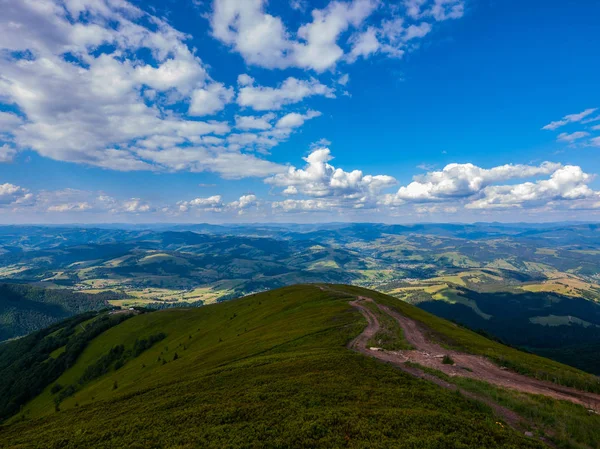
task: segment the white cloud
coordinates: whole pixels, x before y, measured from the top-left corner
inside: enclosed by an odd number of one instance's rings
[[[184,148],[178,147],[155,150],[141,149],[136,151],[140,157],[166,168],[176,171],[187,170],[193,172],[199,172],[210,171],[218,173],[225,179],[237,179],[245,177],[263,177],[286,170],[284,166],[262,159],[250,154],[245,154],[238,151],[215,148],[210,147],[194,146]]]
[[[318,149],[331,146],[332,142],[326,138],[322,138],[317,141],[311,143],[310,148],[312,150]]]
[[[213,5],[213,11],[210,19],[213,36],[223,42],[231,46],[244,57],[248,63],[269,67],[285,67],[285,62],[290,45],[288,38],[288,33],[281,19],[264,12],[265,0],[214,0]]]
[[[403,26],[404,19],[395,15],[390,16],[389,12],[397,9],[381,8],[383,18],[380,25],[372,25],[361,31],[366,21],[383,3],[378,0],[331,1],[322,9],[313,9],[312,21],[302,24],[295,33],[287,28],[281,19],[266,12],[267,2],[260,0],[250,0],[243,2],[235,0],[215,0],[211,21],[214,36],[241,54],[248,63],[269,68],[298,67],[322,72],[334,68],[342,59],[352,63],[361,57],[366,58],[376,53],[381,52],[393,57],[400,57],[405,53],[403,48],[409,40],[425,37],[433,28],[425,19],[440,21],[461,18],[464,13],[464,0],[412,0],[406,2],[406,16],[421,22]],[[345,36],[349,29],[355,29],[349,40]]]
[[[237,79],[237,82],[239,86],[245,86],[252,85],[255,81],[255,79],[247,74],[240,74]]]
[[[313,21],[300,27],[297,34],[300,40],[293,45],[294,65],[305,68],[311,68],[319,72],[332,68],[344,55],[344,51],[338,44],[339,36],[350,27],[358,28],[373,12],[379,5],[378,0],[355,0],[351,2],[332,1],[324,10],[312,10]]]
[[[133,199],[123,201],[118,207],[113,209],[113,212],[116,213],[122,212],[135,214],[151,212],[153,210],[152,206],[148,203],[139,198],[131,198]]]
[[[237,210],[240,215],[247,209],[253,206],[257,205],[257,197],[253,194],[249,194],[247,195],[242,195],[239,199],[228,204],[229,208]]]
[[[466,205],[467,208],[475,209],[504,208],[545,205],[550,202],[566,200],[578,200],[593,197],[600,198],[600,193],[592,190],[588,185],[593,177],[587,174],[578,166],[567,165],[556,170],[549,179],[513,185],[492,186],[486,187],[483,191],[483,197]]]
[[[365,175],[359,170],[348,172],[328,164],[333,158],[328,148],[314,149],[305,159],[306,163],[304,170],[289,166],[288,171],[266,179],[265,182],[272,185],[285,188],[283,193],[287,195],[294,194],[302,194],[310,197],[327,198],[334,199],[339,207],[363,207],[374,204],[377,196],[382,190],[396,184],[396,180],[392,176],[380,175]],[[318,203],[305,203],[314,205]]]
[[[414,177],[414,181],[406,186],[402,186],[395,194],[386,195],[383,199],[383,204],[390,205],[398,205],[407,202],[422,202],[448,200],[454,198],[464,198],[475,194],[491,184],[512,179],[524,178],[553,173],[562,166],[558,164],[545,162],[539,166],[515,165],[509,164],[488,169],[484,169],[469,163],[465,164],[452,163],[448,165],[441,171],[435,171]]]
[[[306,114],[293,113],[289,113],[284,116],[278,120],[276,124],[276,128],[282,129],[290,129],[297,128],[303,125],[305,122],[307,120],[321,116],[321,112],[309,110]]]
[[[234,90],[211,79],[204,64],[185,43],[188,37],[174,29],[162,19],[148,14],[124,0],[47,0],[42,3],[28,0],[3,4],[0,23],[0,97],[2,102],[14,104],[23,118],[7,113],[0,114],[0,131],[13,149],[31,149],[46,157],[121,171],[140,170],[173,170],[214,171],[226,177],[265,176],[281,171],[279,166],[251,155],[242,154],[239,148],[223,148],[225,135],[230,132],[229,123],[216,120],[204,121],[189,119],[190,115],[209,115],[220,111],[234,96]],[[3,148],[3,159],[8,159],[14,150]],[[320,87],[309,83],[316,95]]]
[[[348,83],[350,79],[349,75],[348,74],[344,74],[338,78],[337,83],[343,86],[346,86]]]
[[[458,19],[464,15],[464,0],[435,0],[431,1],[427,0],[404,0],[404,4],[408,16],[416,20],[426,17],[432,17],[437,21],[443,21],[451,19]]]
[[[302,11],[304,11],[307,7],[307,0],[290,0],[290,7],[295,10]]]
[[[40,213],[47,212],[71,214],[81,213],[96,214],[113,214],[117,215],[130,214],[137,214],[151,212],[157,210],[147,202],[139,198],[133,198],[122,200],[117,199],[104,193],[73,189],[53,190],[55,191],[42,190],[35,195],[34,200],[24,205],[28,210]]]
[[[562,133],[558,135],[557,139],[558,141],[567,142],[571,143],[583,138],[589,136],[589,132],[578,131],[577,132],[569,133]]]
[[[237,0],[215,0],[212,14],[210,18],[213,36],[231,47],[243,56],[247,63],[269,68],[299,67],[312,69],[319,72],[332,68],[344,55],[344,51],[338,44],[339,37],[350,27],[358,28],[373,12],[379,5],[379,0],[332,1],[323,9],[312,10],[312,22],[306,23],[299,27],[295,34],[289,31],[280,17],[273,16],[265,11],[266,4],[265,0],[248,0],[241,2]],[[292,4],[300,6],[301,2]]]
[[[15,114],[0,111],[0,133],[5,132],[11,132],[23,124],[23,120]]]
[[[32,198],[32,194],[28,192],[28,190],[16,185],[9,183],[0,184],[0,207],[8,205],[13,205],[30,200]]]
[[[583,124],[587,124],[595,122],[600,121],[600,115],[592,117],[591,117],[588,119],[581,120],[582,125]]]
[[[242,130],[267,130],[272,128],[272,122],[276,117],[274,113],[270,113],[259,117],[257,116],[235,116],[235,123],[236,121],[235,127]]]
[[[450,19],[456,19],[461,18],[464,14],[464,0],[435,0],[430,10],[430,11],[426,13],[432,15],[436,21],[442,21]]]
[[[12,162],[17,153],[16,149],[15,149],[11,147],[7,144],[0,146],[0,163],[5,163]]]
[[[191,101],[188,113],[192,116],[200,116],[211,115],[224,109],[225,106],[232,101],[235,94],[233,88],[226,88],[222,83],[213,83],[206,87],[194,90],[191,96]]]
[[[274,202],[271,204],[273,209],[285,212],[307,212],[326,211],[330,211],[336,208],[337,204],[321,199],[310,199],[296,200],[288,199],[280,202]]]
[[[541,129],[545,130],[555,130],[570,123],[580,122],[586,117],[594,113],[598,108],[589,108],[579,113],[566,115],[560,120],[552,122],[546,125]]]
[[[414,19],[419,19],[422,13],[421,10],[423,6],[427,0],[404,0],[404,7],[405,5],[407,15]]]
[[[235,212],[242,214],[249,208],[258,204],[258,198],[253,194],[246,195],[242,195],[239,199],[226,204],[224,203],[221,194],[203,198],[196,198],[190,201],[181,201],[177,203],[177,211],[180,213],[184,213],[192,211],[212,212],[216,213]]]
[[[408,25],[403,17],[394,17],[394,18],[383,20],[379,28],[370,27],[363,33],[359,35],[355,35],[352,40],[354,44],[349,56],[350,62],[354,61],[357,57],[362,56],[366,58],[375,53],[382,53],[394,58],[402,58],[406,52],[418,47],[412,41],[424,38],[432,29],[432,25],[425,21]]]
[[[224,207],[221,195],[214,195],[214,196],[203,198],[196,198],[190,201],[181,201],[177,203],[178,208],[180,212],[186,212],[192,209],[206,210],[215,211],[220,211]]]
[[[158,91],[166,91],[174,88],[183,94],[187,94],[196,86],[203,83],[208,77],[206,72],[199,59],[186,52],[185,57],[173,58],[168,59],[156,67],[145,65],[139,66],[134,69],[133,76],[133,80]]]
[[[432,26],[427,22],[423,22],[418,25],[411,25],[407,27],[404,33],[403,40],[406,42],[418,38],[423,38],[432,30]]]
[[[47,210],[49,212],[80,212],[89,210],[93,207],[89,203],[85,202],[78,203],[66,203],[49,206]]]
[[[458,212],[459,208],[455,206],[451,206],[435,204],[436,205],[415,205],[415,213],[425,215],[436,214],[454,214]]]
[[[352,49],[348,57],[350,61],[354,61],[360,57],[366,58],[375,53],[380,49],[380,43],[377,34],[377,30],[373,27],[369,27],[367,30],[359,34],[355,35],[352,41],[353,42]]]
[[[293,77],[288,77],[282,84],[275,88],[271,87],[256,86],[252,83],[242,85],[237,96],[237,103],[243,107],[250,107],[258,111],[279,110],[285,105],[297,103],[310,96],[324,96],[328,98],[335,98],[334,90],[322,84],[312,77],[310,80],[300,80]]]

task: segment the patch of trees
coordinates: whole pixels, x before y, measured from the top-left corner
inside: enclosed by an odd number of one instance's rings
[[[110,328],[119,324],[133,315],[127,314],[109,315],[105,314],[99,316],[84,327],[83,323],[97,316],[97,313],[86,313],[69,319],[32,334],[26,337],[0,345],[0,412],[0,422],[17,413],[22,406],[39,394],[49,385],[60,377],[62,373],[75,364],[76,360],[92,340]],[[64,351],[55,357],[49,355],[54,351],[64,347]]]
[[[112,348],[95,362],[87,367],[83,374],[75,385],[69,385],[63,388],[60,384],[56,384],[51,388],[51,393],[56,395],[54,400],[57,410],[62,401],[68,397],[73,395],[83,386],[93,380],[96,379],[113,370],[117,370],[124,366],[128,361],[137,357],[157,343],[166,338],[166,334],[161,332],[150,336],[144,339],[136,339],[132,348],[126,349],[124,345],[117,345]]]
[[[96,311],[108,307],[108,300],[128,296],[121,293],[113,292],[105,292],[97,295],[81,293],[66,289],[47,289],[24,284],[0,284],[0,336],[0,341],[25,335],[51,325],[70,316],[91,311]]]

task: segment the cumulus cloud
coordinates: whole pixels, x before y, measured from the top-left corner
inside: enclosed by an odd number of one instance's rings
[[[555,130],[570,123],[580,122],[586,117],[594,113],[598,108],[589,108],[579,113],[566,115],[560,120],[551,122],[542,128],[544,130]]]
[[[38,212],[46,212],[70,214],[82,213],[111,214],[118,215],[154,212],[156,208],[146,201],[139,198],[122,199],[118,199],[104,193],[84,190],[72,189],[64,189],[60,190],[44,190],[39,192],[35,195],[35,199],[25,206],[31,211]]]
[[[348,61],[353,62],[360,57],[367,58],[376,53],[381,53],[390,57],[399,58],[403,57],[407,50],[410,50],[417,47],[411,42],[423,38],[430,33],[433,28],[431,24],[425,21],[416,23],[408,24],[404,18],[397,17],[383,21],[379,27],[375,27],[371,26],[364,31],[353,35],[350,40],[352,44],[352,48],[347,58]]]
[[[193,86],[205,84],[207,76],[201,61],[183,44],[184,36],[156,17],[150,17],[127,2],[120,2],[117,9],[111,2],[99,1],[68,2],[64,5],[56,1],[40,2],[8,2],[0,19],[0,48],[22,53],[3,53],[0,59],[0,96],[17,105],[26,117],[25,123],[13,132],[19,146],[32,148],[45,156],[60,160],[85,163],[110,168],[147,169],[148,165],[139,159],[131,149],[131,141],[154,134],[191,136],[226,131],[225,125],[185,121],[174,116],[166,117],[157,105],[147,106],[141,93],[148,88],[160,91],[172,91],[174,96],[187,94]],[[155,66],[135,58],[131,53],[144,48],[153,53]],[[152,28],[138,24],[140,18],[148,19],[153,24]],[[97,51],[102,44],[108,51]]]
[[[231,46],[245,58],[247,62],[270,67],[284,67],[283,61],[287,58],[287,54],[289,50],[288,33],[281,19],[266,13],[264,9],[265,0],[214,0],[213,9],[210,19],[213,36],[223,42]]]
[[[24,121],[18,116],[16,114],[5,112],[0,111],[0,133],[6,132],[7,133],[11,132],[18,128]]]
[[[536,206],[547,204],[551,202],[568,200],[572,201],[590,198],[600,199],[600,193],[592,190],[588,185],[592,180],[592,176],[586,173],[578,166],[567,165],[556,170],[549,179],[513,185],[489,186],[482,191],[483,197],[466,205],[467,208],[476,209],[509,208],[513,207]]]
[[[317,80],[313,78],[306,80],[300,80],[293,77],[288,77],[282,84],[277,87],[270,87],[258,86],[254,84],[254,80],[243,79],[237,98],[237,103],[243,107],[249,107],[257,111],[279,110],[285,105],[297,103],[308,97],[315,96],[324,96],[327,98],[335,98],[334,90],[331,88],[322,84]]]
[[[19,186],[9,183],[0,184],[0,207],[7,206],[16,205],[28,201],[32,199],[32,194],[28,192],[28,190]]]
[[[246,195],[242,195],[239,199],[228,204],[228,208],[236,210],[239,215],[244,214],[247,209],[258,204],[258,198],[253,194]]]
[[[382,7],[384,2],[377,0],[331,0],[322,9],[312,9],[311,19],[294,30],[286,26],[282,19],[267,12],[268,1],[260,0],[249,0],[242,2],[235,0],[215,0],[210,16],[213,36],[240,53],[247,63],[268,68],[280,68],[297,67],[321,72],[332,69],[342,61],[353,63],[360,58],[367,58],[376,53],[381,53],[393,57],[400,57],[405,53],[406,42],[426,36],[432,29],[432,23],[463,17],[465,11],[464,0],[406,0],[403,8]],[[299,6],[305,3],[295,1],[291,5]],[[371,25],[365,26],[369,18]]]
[[[347,172],[340,168],[336,168],[329,163],[333,158],[328,148],[314,149],[305,159],[307,165],[302,169],[291,167],[285,172],[266,179],[265,182],[274,186],[285,188],[283,192],[288,195],[293,194],[302,194],[310,197],[325,198],[334,198],[339,207],[365,207],[373,204],[378,194],[384,189],[394,185],[396,181],[393,177],[385,175],[364,175],[362,171],[358,170]]]
[[[127,0],[46,0],[42,2],[25,0],[16,2],[3,1],[0,23],[0,102],[14,112],[0,112],[1,161],[10,161],[20,149],[31,149],[48,158],[122,171],[213,171],[227,178],[267,176],[281,172],[283,167],[262,158],[271,148],[284,141],[306,120],[317,117],[318,112],[285,111],[284,115],[255,117],[237,113],[234,133],[230,122],[209,117],[221,112],[230,103],[257,111],[277,111],[312,97],[335,98],[335,90],[315,78],[303,79],[289,77],[276,87],[263,86],[246,73],[238,76],[238,91],[212,78],[208,68],[189,44],[189,36],[175,29],[165,20],[147,12]],[[294,30],[288,28],[279,17],[268,13],[266,0],[214,0],[209,16],[213,35],[242,54],[248,63],[273,68],[297,67],[321,72],[332,69],[341,61],[383,53],[400,55],[395,46],[425,34],[423,20],[402,27],[393,39],[382,24],[391,17],[390,8],[382,8],[379,0],[331,0],[320,9],[313,9],[308,19]],[[349,77],[345,75],[336,80],[339,85],[347,85]],[[366,26],[366,20],[373,16],[375,25]]]
[[[243,130],[265,130],[269,129],[273,126],[271,122],[275,119],[276,115],[271,113],[260,116],[239,116],[239,115],[235,117],[235,128]]]
[[[243,195],[237,200],[227,203],[224,202],[221,195],[216,195],[208,197],[201,197],[188,201],[181,201],[177,203],[177,212],[182,213],[193,211],[210,212],[219,213],[234,212],[239,214],[243,214],[245,210],[258,204],[258,198],[253,194],[246,194],[248,195]]]
[[[112,211],[117,213],[120,212],[131,213],[135,214],[151,212],[154,208],[148,203],[139,198],[131,198],[133,199],[123,201],[117,208],[113,208]]]
[[[380,48],[380,43],[377,35],[377,31],[374,27],[370,27],[365,31],[355,35],[352,40],[352,48],[348,58],[350,61],[354,61],[360,57],[368,58],[371,55],[377,52]]]
[[[226,177],[263,176],[279,172],[282,167],[246,153],[238,145],[228,149],[224,137],[232,131],[227,121],[191,119],[217,113],[234,99],[234,89],[212,79],[202,61],[186,43],[188,36],[174,29],[164,20],[146,13],[127,1],[99,0],[62,1],[49,0],[44,2],[24,1],[3,3],[0,20],[0,101],[15,106],[18,113],[0,112],[0,135],[9,146],[2,146],[2,161],[11,160],[18,149],[31,149],[46,157],[121,171],[142,170],[168,170],[214,171]],[[313,82],[308,85],[318,94],[320,88]],[[283,95],[282,105],[292,101]]]
[[[325,8],[312,10],[312,21],[301,26],[294,33],[287,29],[281,18],[272,15],[266,12],[266,2],[262,0],[249,0],[241,2],[236,0],[215,0],[210,18],[213,36],[231,47],[243,56],[248,63],[270,68],[278,68],[295,67],[308,68],[321,72],[334,66],[345,55],[338,43],[340,35],[350,27],[359,27],[379,5],[378,0],[354,0],[349,2],[331,1]]]
[[[181,201],[177,203],[178,208],[180,212],[186,212],[193,209],[204,210],[217,211],[221,211],[224,205],[222,201],[222,195],[214,195],[214,196],[203,198],[196,198],[190,201]]]
[[[179,147],[164,148],[159,150],[145,149],[137,150],[138,154],[145,159],[175,171],[186,170],[193,172],[201,172],[210,171],[219,173],[224,179],[238,179],[244,177],[264,177],[284,171],[286,167],[257,157],[251,154],[242,153],[238,151],[199,146]]]
[[[274,124],[270,123],[278,116],[272,113],[266,114],[260,117],[250,116],[236,116],[236,128],[247,132],[234,133],[230,134],[227,139],[229,149],[236,149],[249,148],[260,153],[268,153],[270,149],[276,146],[290,137],[296,129],[300,127],[308,120],[321,116],[321,112],[310,110],[303,114],[295,112],[291,112],[283,115]]]
[[[221,83],[212,83],[206,87],[194,90],[191,97],[191,101],[188,113],[192,116],[200,116],[211,115],[223,110],[225,106],[232,101],[235,94],[233,88],[227,88]]]
[[[290,129],[297,128],[303,125],[305,121],[317,117],[321,116],[321,112],[309,110],[306,114],[293,113],[289,113],[279,119],[276,124],[276,128],[283,129]]]
[[[464,198],[475,194],[491,184],[512,179],[525,178],[552,173],[561,167],[560,164],[545,162],[539,166],[517,165],[509,164],[488,169],[484,169],[472,164],[459,164],[455,163],[447,165],[443,170],[430,172],[423,175],[416,176],[413,182],[400,188],[395,194],[386,195],[383,199],[383,203],[389,205],[398,205],[407,202],[417,202],[440,201],[456,198]]]

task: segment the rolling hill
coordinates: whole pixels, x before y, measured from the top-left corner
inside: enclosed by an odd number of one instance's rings
[[[600,379],[562,364],[504,346],[397,299],[358,287],[320,284],[288,287],[196,309],[172,309],[141,314],[133,311],[95,313],[70,320],[0,347],[0,376],[10,380],[0,390],[3,405],[12,401],[12,412],[6,411],[0,433],[0,447],[67,447],[286,447],[537,448],[552,444],[575,448],[600,447],[600,416],[587,408],[600,408]],[[20,375],[35,369],[47,376],[28,399],[13,394]],[[479,378],[480,365],[499,374],[497,378]]]
[[[593,319],[600,313],[600,228],[594,224],[505,224],[497,223],[392,225],[370,223],[332,223],[305,225],[285,224],[212,225],[66,226],[0,226],[0,279],[6,283],[31,285],[63,290],[66,297],[73,291],[91,294],[81,304],[89,303],[92,310],[99,293],[114,306],[159,308],[209,304],[290,285],[319,282],[352,284],[375,289],[407,300],[441,316],[487,332],[502,340],[596,373],[600,372],[596,350],[600,345],[600,334]],[[10,301],[0,291],[0,308],[23,306],[19,318],[0,318],[0,341],[42,328],[52,322],[38,317],[38,309]],[[57,310],[63,317],[70,315]]]

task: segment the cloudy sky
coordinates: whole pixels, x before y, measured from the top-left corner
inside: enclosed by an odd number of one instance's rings
[[[345,221],[410,222],[600,220],[600,89],[598,85],[600,36],[597,30],[600,5],[597,1],[530,0],[524,8],[522,0],[130,0],[0,0],[0,223],[199,222],[290,222]]]

